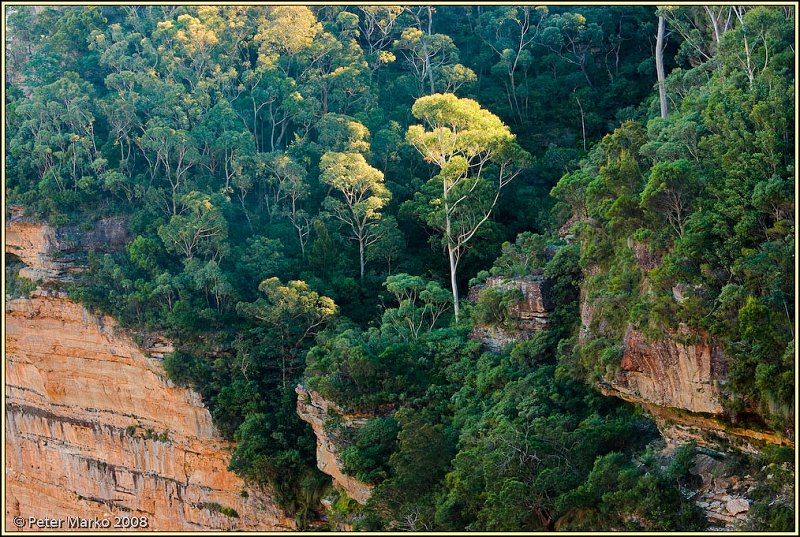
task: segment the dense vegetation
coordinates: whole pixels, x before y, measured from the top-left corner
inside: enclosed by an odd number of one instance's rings
[[[6,193],[30,215],[64,225],[124,214],[133,238],[124,251],[89,257],[89,269],[70,292],[89,307],[111,313],[130,330],[163,332],[178,346],[163,363],[172,380],[200,391],[221,433],[239,444],[229,465],[253,484],[268,488],[303,526],[313,519],[328,480],[315,469],[313,433],[296,415],[294,386],[301,381],[346,409],[374,416],[363,429],[342,432],[346,471],[378,487],[366,507],[338,500],[334,508],[357,516],[357,527],[454,530],[696,530],[706,522],[678,489],[689,477],[690,445],[663,468],[646,445],[658,436],[653,424],[624,403],[601,396],[590,386],[618,368],[623,333],[631,325],[648,336],[720,341],[732,363],[726,403],[731,417],[786,431],[793,422],[794,81],[793,10],[779,7],[580,7],[94,6],[40,9],[16,6],[8,16]],[[469,335],[475,322],[502,325],[516,294],[488,292],[474,305],[460,299],[472,277],[543,274],[553,281],[556,307],[550,328],[499,353],[486,352]],[[789,529],[792,502],[775,504],[766,488],[754,510],[762,529]],[[671,32],[663,49],[665,106],[658,101],[654,48],[660,16]],[[591,337],[577,340],[580,285],[595,307]],[[16,293],[27,289],[11,268]]]

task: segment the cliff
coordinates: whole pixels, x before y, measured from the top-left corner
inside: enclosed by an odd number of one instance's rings
[[[495,289],[501,292],[514,290],[519,292],[522,298],[518,303],[508,308],[507,315],[510,322],[508,326],[502,326],[492,323],[476,324],[471,335],[473,339],[480,340],[487,349],[497,352],[501,351],[506,345],[518,341],[529,339],[534,332],[547,329],[550,323],[549,314],[555,306],[552,297],[552,282],[540,274],[518,278],[489,277],[484,284],[472,286],[469,291],[468,299],[474,303],[478,301],[485,289]]]
[[[615,396],[642,406],[654,419],[664,437],[669,441],[692,442],[714,449],[729,445],[748,452],[757,452],[766,444],[793,445],[793,438],[785,438],[768,431],[753,428],[731,422],[724,405],[729,362],[720,343],[707,334],[681,325],[678,329],[659,339],[649,339],[640,331],[628,325],[623,337],[621,357],[616,373],[600,384],[599,388],[606,395]],[[583,344],[606,330],[602,319],[596,319],[594,307],[583,287],[580,296],[580,318],[579,341]],[[635,242],[632,246],[634,256],[641,267],[646,270],[654,268],[661,261]],[[683,300],[688,286],[677,285],[673,290],[673,299],[678,302]],[[648,283],[646,277],[642,284],[642,292],[648,292]]]
[[[242,480],[227,469],[233,445],[218,436],[198,394],[173,385],[162,370],[161,357],[172,349],[168,342],[158,341],[149,348],[141,348],[107,316],[95,315],[57,291],[39,288],[26,298],[6,299],[6,396],[5,421],[7,530],[14,529],[13,516],[63,518],[71,516],[111,518],[115,515],[145,516],[151,530],[272,530],[293,529],[295,525],[266,493],[246,487]],[[26,261],[42,283],[54,284],[53,278],[68,274],[70,268],[53,260],[66,239],[50,226],[14,221],[7,226],[7,250]],[[85,248],[100,235],[86,234],[72,251]]]
[[[239,529],[263,530],[288,529],[294,526],[264,493],[248,489],[240,479],[226,469],[232,446],[215,435],[210,415],[197,394],[174,386],[165,377],[159,360],[118,330],[111,318],[91,315],[84,308],[62,296],[38,292],[29,299],[17,299],[6,302],[6,409],[7,529],[13,516],[103,516],[118,514],[146,516],[151,529],[166,530]],[[222,514],[223,508],[234,509],[238,517]],[[154,348],[155,355],[169,349]]]
[[[724,413],[722,402],[722,390],[727,372],[727,364],[724,354],[718,345],[706,343],[684,344],[673,338],[648,341],[641,332],[629,327],[624,337],[620,370],[613,381],[613,387],[622,394],[638,397],[653,404],[687,410],[692,412],[719,415]],[[689,335],[684,331],[683,336]]]
[[[87,231],[76,226],[54,227],[44,223],[36,222],[23,216],[21,208],[12,206],[12,215],[6,226],[6,254],[12,254],[19,258],[26,266],[20,270],[20,275],[38,283],[45,283],[70,281],[72,275],[80,270],[82,258],[87,251],[104,252],[112,251],[122,247],[128,242],[129,236],[124,219],[116,217],[99,220]]]
[[[334,416],[340,416],[343,428],[356,428],[366,423],[367,418],[348,414],[331,402],[323,398],[317,393],[300,384],[295,390],[298,395],[297,406],[297,412],[300,418],[311,425],[317,440],[316,458],[318,468],[324,473],[329,475],[333,478],[335,485],[341,489],[351,498],[362,504],[368,501],[374,489],[373,485],[359,481],[355,478],[344,473],[343,466],[338,454],[342,448],[341,443],[333,431],[329,430],[325,427],[326,421]]]

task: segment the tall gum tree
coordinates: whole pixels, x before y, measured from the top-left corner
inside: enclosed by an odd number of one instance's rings
[[[441,172],[430,180],[426,190],[432,194],[435,188],[439,192],[428,201],[433,210],[426,215],[427,225],[441,232],[449,263],[455,318],[459,315],[457,276],[458,265],[468,243],[490,217],[503,188],[518,175],[530,161],[530,155],[516,143],[515,136],[497,116],[482,108],[476,101],[449,94],[436,94],[419,98],[412,107],[413,116],[422,121],[424,125],[413,125],[407,130],[406,140],[421,154],[425,161],[438,167]]]
[[[369,165],[360,153],[350,153],[328,152],[322,156],[320,163],[321,181],[336,190],[340,196],[326,198],[324,208],[334,217],[350,228],[350,238],[356,241],[359,247],[360,277],[363,284],[365,268],[365,256],[366,248],[377,241],[385,229],[378,225],[381,218],[380,211],[390,199],[391,193],[385,185],[383,173]]]

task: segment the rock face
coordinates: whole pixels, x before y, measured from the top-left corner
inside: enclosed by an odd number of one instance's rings
[[[316,458],[318,468],[333,478],[335,485],[342,489],[351,498],[362,504],[368,501],[374,489],[373,485],[359,481],[355,478],[344,473],[342,463],[339,457],[341,442],[336,438],[334,433],[326,429],[325,422],[334,415],[341,416],[342,426],[346,428],[356,428],[363,425],[368,421],[367,417],[349,415],[330,401],[323,398],[317,393],[308,389],[302,384],[297,386],[295,391],[298,395],[297,410],[299,417],[311,425],[317,440]]]
[[[27,298],[6,300],[6,405],[5,409],[6,487],[6,531],[14,529],[13,517],[96,517],[114,522],[115,514],[147,518],[147,529],[166,531],[193,530],[288,530],[297,527],[266,493],[246,487],[242,480],[226,469],[234,446],[218,436],[198,394],[175,386],[167,379],[162,366],[163,354],[172,351],[170,343],[157,339],[147,348],[140,348],[110,317],[94,315],[56,290],[39,288]],[[28,264],[26,276],[50,287],[66,280],[76,270],[71,255],[88,250],[109,250],[118,247],[128,234],[118,218],[102,221],[89,233],[72,228],[60,232],[48,225],[31,223],[14,214],[6,229],[6,250]]]
[[[473,329],[472,337],[482,341],[485,347],[492,351],[499,352],[507,345],[517,341],[529,339],[533,333],[548,328],[550,322],[548,318],[550,312],[555,306],[552,296],[552,281],[541,275],[533,275],[520,278],[489,277],[484,285],[477,285],[470,288],[468,299],[474,302],[478,300],[482,291],[489,288],[505,291],[516,289],[521,292],[523,300],[509,309],[508,314],[514,325],[509,328],[495,325],[477,326]]]
[[[6,529],[12,529],[12,516],[97,516],[101,518],[116,515],[146,516],[150,529],[171,530],[238,529],[261,530],[291,529],[294,525],[265,493],[247,489],[241,479],[227,470],[232,445],[216,435],[210,415],[195,392],[173,386],[166,378],[160,362],[118,330],[112,318],[95,316],[62,295],[38,291],[30,299],[14,299],[6,302],[6,440],[7,498]],[[237,516],[225,515],[224,508],[234,509]]]
[[[53,260],[53,255],[56,251],[55,229],[47,225],[40,225],[22,221],[12,221],[6,227],[6,253],[16,255],[26,266],[20,270],[20,275],[35,282],[39,282],[57,279],[67,270],[65,266]]]
[[[18,211],[12,211],[12,217],[6,225],[6,252],[17,256],[26,266],[20,270],[20,275],[38,283],[43,283],[54,280],[65,281],[71,279],[71,275],[80,270],[80,254],[90,251],[111,251],[119,248],[125,244],[129,237],[125,221],[118,217],[106,218],[95,223],[91,230],[85,232],[76,226],[57,228],[46,224],[34,222],[26,218]]]
[[[727,371],[727,360],[719,346],[712,343],[681,343],[689,332],[650,342],[639,332],[629,327],[624,338],[620,368],[614,378],[600,384],[599,388],[606,395],[615,396],[640,405],[652,416],[664,438],[672,442],[683,443],[691,442],[714,449],[729,445],[744,452],[757,453],[766,444],[793,445],[792,439],[779,436],[769,431],[738,426],[729,422],[722,404]]]
[[[665,439],[678,442],[693,442],[713,449],[730,444],[744,451],[757,452],[767,443],[786,445],[793,445],[792,438],[783,438],[768,431],[757,430],[732,424],[728,419],[723,405],[728,368],[728,360],[719,344],[706,334],[691,330],[684,326],[660,340],[649,340],[639,331],[629,326],[624,335],[622,343],[622,354],[617,373],[600,384],[599,388],[606,395],[615,396],[640,405],[651,414]],[[580,291],[580,326],[578,336],[580,344],[585,345],[594,337],[607,335],[607,327],[603,319],[599,317],[585,286]],[[645,245],[634,243],[630,245],[637,261],[644,270],[652,269],[660,263],[660,257],[651,255]],[[687,295],[701,291],[700,287],[678,284],[673,289],[673,299],[680,304]],[[586,278],[596,275],[599,267],[590,266],[583,272]],[[644,277],[640,291],[644,293],[649,292],[649,281]]]
[[[620,370],[612,385],[622,393],[639,397],[654,404],[687,410],[694,412],[719,415],[723,414],[721,385],[724,385],[727,368],[725,357],[719,347],[707,344],[683,344],[672,338],[649,342],[639,331],[629,328],[625,335]]]

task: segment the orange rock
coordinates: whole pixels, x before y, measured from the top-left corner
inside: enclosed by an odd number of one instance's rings
[[[300,418],[311,425],[317,440],[316,460],[319,469],[333,478],[336,485],[346,492],[349,497],[362,504],[368,501],[374,489],[374,485],[362,482],[351,476],[344,473],[343,466],[338,454],[343,446],[339,446],[336,439],[331,436],[324,426],[330,416],[329,411],[333,411],[342,416],[342,422],[345,427],[357,427],[366,423],[369,417],[349,415],[332,402],[325,399],[317,393],[299,384],[295,390],[298,395],[297,406],[297,412]]]
[[[624,393],[635,395],[653,404],[709,414],[720,415],[724,413],[720,386],[725,380],[726,373],[725,358],[718,347],[705,344],[685,344],[671,338],[648,342],[640,331],[629,328],[624,339],[620,373],[613,381],[614,388]]]
[[[20,275],[36,282],[49,281],[57,278],[65,268],[53,260],[53,255],[57,250],[57,243],[54,228],[48,225],[28,222],[19,220],[10,222],[6,227],[6,252],[17,256],[26,266],[20,271]]]
[[[149,529],[166,531],[219,529],[268,530],[294,529],[295,525],[265,492],[247,488],[241,479],[226,469],[234,446],[220,438],[198,394],[175,386],[166,378],[160,359],[147,354],[108,317],[96,316],[60,294],[37,291],[31,298],[6,301],[6,500],[6,530],[13,529],[13,516],[85,517],[146,516]],[[233,508],[239,517],[225,516],[219,507]],[[169,345],[162,341],[157,350],[168,351]]]

